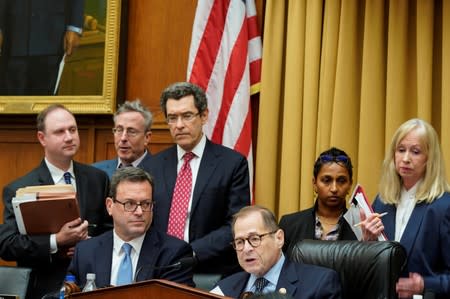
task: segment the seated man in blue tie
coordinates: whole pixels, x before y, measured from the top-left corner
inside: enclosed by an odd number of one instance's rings
[[[222,295],[237,298],[244,292],[250,292],[258,295],[276,292],[290,296],[296,299],[334,299],[341,298],[341,288],[338,274],[334,270],[312,265],[291,262],[285,258],[282,249],[284,242],[284,232],[279,227],[273,213],[267,209],[256,205],[242,208],[233,218],[232,226],[234,238],[232,245],[236,251],[239,263],[245,271],[234,274],[220,281],[211,292]]]
[[[86,283],[86,273],[96,273],[96,287],[103,287],[111,285],[120,285],[150,279],[164,279],[193,286],[192,273],[193,264],[188,261],[194,261],[192,249],[188,243],[153,229],[149,229],[153,218],[153,180],[149,174],[140,168],[127,167],[118,169],[112,177],[110,195],[106,200],[106,207],[114,222],[114,229],[99,236],[84,241],[77,244],[73,258],[68,271],[76,276],[76,280],[81,286]]]
[[[150,142],[151,137],[152,113],[146,107],[141,104],[140,100],[133,101],[127,101],[119,106],[113,117],[114,127],[112,130],[114,137],[114,143],[117,156],[113,159],[96,162],[93,166],[106,172],[110,178],[118,168],[130,166],[142,168],[148,172],[148,166],[150,162],[151,155],[147,148]]]

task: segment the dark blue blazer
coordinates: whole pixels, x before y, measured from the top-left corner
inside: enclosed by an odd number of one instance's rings
[[[136,269],[137,276],[136,281],[155,279],[165,279],[189,285],[194,287],[193,278],[192,267],[188,267],[181,269],[171,268],[167,269],[159,268],[177,263],[182,257],[192,257],[192,250],[189,244],[181,240],[153,230],[148,230],[143,242]],[[79,285],[84,285],[86,281],[86,273],[96,273],[96,283],[97,287],[105,287],[110,285],[113,247],[113,232],[109,231],[100,236],[77,243],[74,256],[70,265],[68,271],[76,276]]]
[[[286,294],[295,299],[334,299],[341,298],[341,287],[338,274],[333,270],[326,268],[317,266],[291,262],[286,259],[280,274],[276,288],[276,292],[283,288],[286,290]],[[217,284],[225,295],[234,298],[238,298],[245,290],[250,274],[246,272],[239,272],[228,277],[218,282]]]
[[[13,209],[11,202],[17,189],[27,186],[48,185],[54,184],[53,180],[44,160],[39,166],[24,176],[4,187],[3,191],[4,211],[4,224],[0,225],[0,257],[6,260],[13,260],[17,261],[18,266],[29,267],[33,268],[32,277],[30,283],[33,298],[40,298],[48,292],[58,290],[64,278],[70,260],[58,254],[50,254],[50,235],[21,235],[18,230]],[[112,220],[106,211],[105,202],[109,189],[109,179],[105,173],[91,166],[78,163],[74,161],[73,166],[77,187],[77,196],[81,217],[97,227],[89,229],[90,236],[96,236],[112,228]]]
[[[97,168],[106,172],[110,179],[114,173],[117,169],[118,165],[118,158],[116,157],[115,159],[100,161],[93,164],[91,165]],[[139,167],[143,169],[148,172],[149,170],[149,164],[151,160],[151,155],[148,151],[144,158],[141,162],[137,167]]]
[[[445,193],[430,204],[421,203],[416,205],[413,211],[400,241],[406,250],[408,256],[406,269],[404,274],[407,276],[409,272],[417,272],[423,276],[426,290],[431,290],[438,294],[438,298],[450,298],[450,193]],[[385,228],[385,232],[388,239],[394,240],[395,236],[395,227],[396,207],[392,205],[383,204],[378,196],[377,196],[373,204],[374,211],[379,213],[388,212],[382,219]]]
[[[215,144],[207,140],[193,191],[193,199],[189,227],[189,241],[199,261],[196,272],[211,272],[224,273],[228,271],[235,271],[238,266],[236,255],[230,244],[232,239],[231,226],[232,215],[239,211],[243,207],[250,204],[249,173],[247,161],[245,157],[235,151],[221,145]],[[155,184],[153,198],[155,202],[154,210],[156,216],[153,221],[153,226],[160,231],[167,231],[170,208],[177,175],[177,148],[174,146],[166,150],[154,155],[150,164],[150,173],[154,178]]]

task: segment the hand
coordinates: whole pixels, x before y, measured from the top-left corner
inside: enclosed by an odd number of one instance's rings
[[[69,31],[66,31],[64,41],[64,50],[67,56],[68,56],[72,55],[73,51],[79,46],[80,38],[79,34],[75,32],[71,31],[67,30]]]
[[[64,226],[60,230],[56,235],[56,240],[58,247],[69,246],[73,246],[79,241],[84,240],[88,238],[88,224],[87,220],[83,221],[79,218],[62,225]]]
[[[396,285],[396,291],[400,299],[401,298],[411,298],[416,294],[422,294],[424,289],[424,282],[423,278],[420,274],[416,273],[409,273],[409,278],[400,278]]]
[[[361,228],[364,242],[365,241],[373,241],[378,240],[378,236],[381,234],[384,229],[384,226],[378,213],[373,213],[366,217],[364,210],[360,210]]]

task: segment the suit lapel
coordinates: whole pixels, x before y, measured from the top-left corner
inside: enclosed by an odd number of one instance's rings
[[[95,270],[98,273],[97,278],[96,277],[98,285],[105,286],[109,286],[111,278],[112,257],[113,245],[113,234],[112,230],[103,238],[99,238],[98,246],[95,251],[94,255],[98,266]]]
[[[149,279],[153,277],[153,273],[155,268],[156,258],[160,249],[160,242],[157,234],[151,230],[147,231],[147,232],[143,242],[138,261],[136,269],[136,281],[141,281]]]
[[[194,185],[192,204],[191,211],[193,212],[198,204],[200,196],[213,175],[216,168],[220,160],[220,154],[215,151],[214,146],[209,140],[206,140],[205,150],[204,150],[202,159],[200,163],[195,186]]]
[[[40,165],[38,169],[38,175],[39,185],[54,185],[55,183],[45,162],[45,160],[42,160]]]
[[[419,230],[425,213],[427,209],[427,204],[416,204],[416,205],[409,219],[400,241],[405,248],[408,253],[410,253]]]
[[[286,259],[283,266],[282,270],[281,270],[275,292],[279,292],[280,289],[285,289],[287,294],[293,297],[297,289],[298,281],[297,273],[296,273],[294,265]]]
[[[381,218],[385,228],[385,234],[388,240],[394,240],[395,238],[396,220],[395,222],[396,214],[396,206],[394,205],[388,204],[390,205],[385,205],[385,210],[388,214],[382,218]],[[380,213],[385,211],[379,211]]]
[[[78,204],[79,204],[80,215],[82,219],[86,218],[85,212],[86,210],[87,205],[86,198],[87,194],[85,193],[89,191],[88,184],[88,177],[84,172],[82,168],[79,163],[73,161],[73,166],[75,177],[77,193]]]

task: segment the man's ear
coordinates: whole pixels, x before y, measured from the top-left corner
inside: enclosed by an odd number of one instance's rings
[[[45,140],[45,136],[44,132],[40,131],[37,131],[37,138],[43,147],[45,147],[46,144]]]
[[[106,208],[108,212],[108,213],[111,217],[112,213],[112,209],[113,199],[111,197],[107,197],[105,201]]]
[[[275,234],[275,236],[277,243],[278,248],[282,248],[284,244],[284,232],[280,227],[280,230],[279,228]]]

